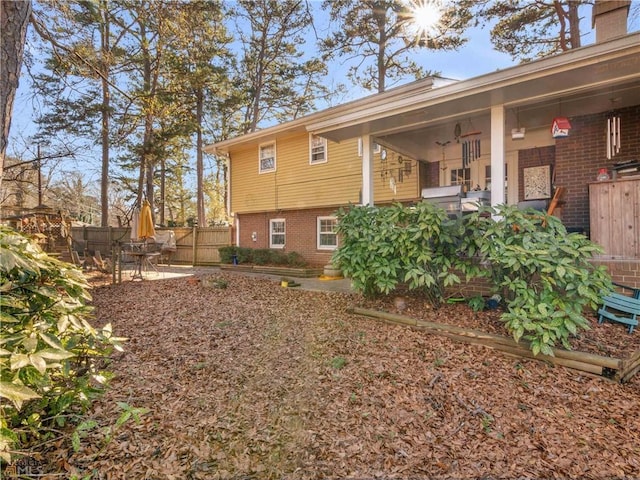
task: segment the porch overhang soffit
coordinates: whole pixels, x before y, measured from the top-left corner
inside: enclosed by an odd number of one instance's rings
[[[604,94],[617,88],[635,89],[634,95],[640,100],[640,34],[636,33],[604,43],[592,45],[554,56],[436,88],[416,88],[398,91],[394,90],[346,104],[339,110],[330,109],[308,118],[306,124],[307,130],[335,142],[339,142],[364,135],[382,138],[408,131],[426,128],[458,119],[481,114],[488,114],[492,107],[501,105],[505,108],[555,101],[564,101],[576,97],[582,98]]]

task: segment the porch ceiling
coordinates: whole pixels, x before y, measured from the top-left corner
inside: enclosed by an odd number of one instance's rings
[[[421,92],[413,97],[391,98],[385,108],[354,105],[354,109],[309,125],[308,130],[337,142],[367,134],[373,136],[377,142],[424,161],[425,144],[438,140],[453,139],[453,126],[460,121],[464,131],[466,124],[488,133],[491,106],[502,105],[506,108],[507,131],[516,126],[516,111],[521,122],[526,123],[528,129],[548,125],[554,116],[573,116],[600,112],[640,104],[640,34],[633,34],[617,40],[584,48],[457,83]]]

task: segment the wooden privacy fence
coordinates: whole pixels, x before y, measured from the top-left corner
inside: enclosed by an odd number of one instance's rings
[[[219,248],[231,245],[231,233],[229,227],[199,227],[195,228],[181,227],[174,228],[159,228],[158,231],[172,230],[175,234],[176,244],[176,250],[171,256],[171,264],[208,265],[212,265],[220,262]],[[112,249],[130,243],[130,227],[99,227],[85,226],[85,227],[72,227],[73,248],[81,254],[85,252],[92,254],[97,251],[101,252],[102,256],[111,256]]]

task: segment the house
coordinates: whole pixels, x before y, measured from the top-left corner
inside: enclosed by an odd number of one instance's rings
[[[292,121],[207,146],[208,152],[228,157],[230,172],[229,208],[235,219],[235,241],[238,246],[282,249],[299,252],[313,265],[327,264],[337,243],[334,231],[336,209],[351,204],[384,204],[396,201],[408,203],[438,195],[438,188],[455,187],[443,192],[453,212],[464,208],[464,200],[455,199],[469,195],[495,205],[506,203],[546,208],[558,186],[564,192],[555,211],[570,231],[584,232],[605,247],[606,255],[599,259],[610,267],[615,279],[640,287],[640,55],[640,33],[625,33],[629,2],[595,2],[593,17],[597,40],[595,44],[466,80],[453,82],[429,77],[388,91],[328,109]],[[615,180],[597,182],[603,171]]]

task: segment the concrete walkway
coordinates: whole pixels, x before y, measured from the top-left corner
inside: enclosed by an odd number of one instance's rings
[[[223,272],[220,268],[213,266],[203,266],[177,265],[168,266],[166,265],[158,265],[158,272],[152,271],[147,271],[143,273],[143,281],[163,280],[164,279],[184,277],[195,275],[214,275]],[[330,291],[337,292],[352,293],[351,280],[342,278],[338,279],[324,279],[320,277],[291,279],[300,284],[300,286],[292,287],[286,287],[313,291]],[[279,282],[283,276],[258,273],[224,270],[224,274],[252,276],[271,279]],[[131,281],[133,267],[129,265],[125,265],[122,271],[122,282]]]

